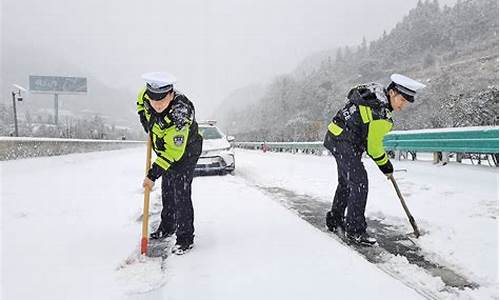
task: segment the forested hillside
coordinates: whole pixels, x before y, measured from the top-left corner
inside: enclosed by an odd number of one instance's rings
[[[230,134],[236,135],[238,140],[295,141],[322,140],[327,124],[332,116],[342,105],[347,91],[356,84],[373,81],[388,85],[390,73],[400,73],[422,81],[427,86],[408,110],[395,116],[395,129],[414,129],[498,124],[498,0],[480,0],[458,1],[454,7],[442,7],[435,1],[420,1],[389,33],[384,32],[379,39],[369,42],[363,38],[357,47],[344,47],[329,52],[336,54],[324,56],[328,51],[321,53],[321,63],[299,67],[295,72],[277,78],[266,86],[259,100],[246,106],[239,104],[237,109],[225,109],[217,118],[221,120],[222,127]]]

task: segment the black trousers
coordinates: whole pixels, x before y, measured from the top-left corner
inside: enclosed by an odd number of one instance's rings
[[[175,170],[170,170],[162,176],[162,202],[163,206],[161,214],[161,218],[160,229],[165,232],[176,232],[177,238],[177,243],[192,243],[194,238],[194,214],[191,196],[192,191],[191,187],[194,175],[194,170],[195,164],[179,171]]]
[[[337,163],[338,177],[338,184],[332,204],[332,215],[337,218],[345,217],[345,230],[350,233],[361,233],[365,231],[367,226],[364,216],[368,191],[368,182],[367,173],[361,160],[361,156],[364,151],[361,147],[355,145],[347,141],[337,141],[330,150],[335,158]]]

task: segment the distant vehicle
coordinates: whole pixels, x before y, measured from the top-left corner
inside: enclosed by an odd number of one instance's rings
[[[235,155],[230,143],[235,138],[231,136],[226,136],[215,126],[216,122],[214,121],[203,121],[198,123],[199,125],[199,131],[203,138],[203,146],[201,155],[196,166],[195,171],[197,174],[204,173],[217,173],[223,175],[228,173],[232,173],[235,169]]]

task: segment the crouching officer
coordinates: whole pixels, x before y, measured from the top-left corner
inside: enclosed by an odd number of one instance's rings
[[[393,167],[383,147],[384,136],[393,128],[392,111],[400,112],[409,102],[413,102],[417,90],[426,86],[419,82],[399,74],[392,74],[390,85],[386,88],[376,83],[363,84],[355,87],[348,92],[345,105],[333,118],[328,128],[323,145],[332,153],[337,162],[338,184],[333,201],[331,210],[326,214],[326,226],[331,231],[343,231],[346,237],[355,242],[370,245],[376,244],[376,240],[368,235],[366,231],[367,226],[364,215],[368,190],[368,182],[367,173],[361,160],[364,150],[369,155],[385,175],[390,176],[393,172]]]
[[[151,189],[158,178],[162,176],[162,203],[161,222],[157,230],[150,235],[150,239],[163,239],[176,233],[177,238],[173,253],[183,254],[193,247],[194,227],[193,223],[194,215],[191,197],[191,186],[197,161],[201,153],[202,145],[202,138],[198,131],[198,125],[195,119],[195,109],[192,102],[185,96],[172,88],[176,80],[172,75],[162,72],[155,72],[142,75],[147,84],[139,93],[137,100],[137,110],[139,114],[141,123],[152,140],[152,147],[157,157],[143,182],[143,187]]]

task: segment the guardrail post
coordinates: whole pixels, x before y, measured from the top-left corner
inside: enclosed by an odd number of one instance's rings
[[[433,152],[433,163],[436,164],[440,162],[441,158],[440,159],[441,153],[439,152]]]
[[[447,152],[443,152],[442,155],[442,160],[443,164],[445,164],[449,163],[449,154],[451,153]]]

